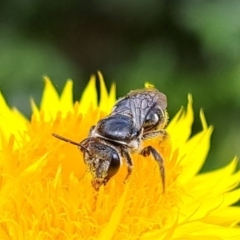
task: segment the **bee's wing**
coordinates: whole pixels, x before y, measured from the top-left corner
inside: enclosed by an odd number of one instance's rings
[[[167,106],[167,100],[165,95],[157,90],[158,89],[139,89],[141,90],[136,90],[132,91],[125,97],[119,100],[116,104],[112,112],[124,114],[131,116],[135,125],[136,128],[140,130],[145,121],[146,118],[149,113],[155,107],[159,107],[163,110],[165,110]]]
[[[131,107],[133,115],[134,120],[135,118],[135,123],[137,128],[140,129],[144,123],[146,119],[146,118],[153,108],[160,108],[163,110],[165,110],[167,106],[167,99],[165,95],[154,88],[149,88],[147,89],[137,90],[129,92],[129,97],[132,98],[131,104],[132,103]]]

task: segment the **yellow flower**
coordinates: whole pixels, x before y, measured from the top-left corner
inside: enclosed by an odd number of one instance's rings
[[[49,79],[45,78],[45,88],[39,109],[31,100],[33,114],[30,121],[15,109],[10,109],[6,103],[2,95],[0,95],[0,239],[28,239],[38,240],[59,239],[141,239],[145,240],[160,239],[223,239],[240,240],[240,229],[238,225],[240,218],[240,207],[232,205],[239,200],[240,190],[236,188],[240,178],[240,172],[235,172],[237,162],[235,158],[227,167],[206,173],[198,174],[206,158],[210,145],[212,127],[207,125],[203,112],[199,112],[202,125],[202,129],[196,136],[191,136],[191,128],[193,121],[192,98],[188,96],[188,105],[186,111],[182,108],[170,122],[167,128],[170,139],[159,144],[157,139],[150,140],[152,145],[163,155],[165,161],[166,175],[166,188],[163,194],[160,174],[156,163],[151,156],[146,158],[136,154],[132,155],[134,163],[133,173],[127,183],[123,183],[126,172],[126,165],[122,166],[118,173],[103,187],[97,192],[91,187],[91,175],[87,174],[82,155],[76,146],[71,145],[52,137],[52,133],[56,133],[78,142],[86,137],[91,126],[110,112],[115,100],[115,88],[113,84],[109,94],[100,73],[100,100],[98,105],[98,98],[95,87],[95,76],[92,77],[79,102],[72,103],[72,81],[67,81],[60,98]]]

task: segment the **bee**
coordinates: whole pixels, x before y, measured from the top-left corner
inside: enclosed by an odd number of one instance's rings
[[[132,153],[136,152],[146,157],[151,154],[157,162],[159,166],[163,189],[164,193],[165,185],[165,174],[164,161],[161,155],[152,146],[142,147],[142,144],[146,139],[158,137],[164,140],[167,136],[165,129],[168,118],[166,109],[167,107],[167,99],[165,95],[152,86],[147,88],[130,91],[126,96],[119,99],[115,104],[110,114],[104,118],[99,120],[96,124],[90,128],[88,137],[79,143],[70,140],[56,134],[53,134],[54,137],[77,146],[83,154],[84,161],[93,177],[92,180],[92,185],[97,191],[103,185],[105,185],[118,171],[122,163],[122,159],[124,159],[127,165],[127,174],[125,178],[125,182],[128,179],[132,172],[133,168],[133,162],[131,156]]]

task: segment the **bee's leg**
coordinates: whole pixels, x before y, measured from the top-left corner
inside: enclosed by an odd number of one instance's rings
[[[161,177],[163,189],[163,192],[165,192],[165,172],[164,161],[160,154],[151,146],[149,146],[142,149],[143,150],[139,153],[144,156],[145,156],[145,157],[150,155],[151,154],[153,155],[154,159],[158,162],[160,170]]]
[[[168,135],[165,129],[161,129],[161,130],[154,131],[143,133],[142,139],[145,140],[147,139],[159,137],[161,140],[159,141],[167,139]]]
[[[122,155],[125,160],[126,158],[127,168],[128,172],[125,178],[124,182],[125,184],[127,180],[130,176],[132,172],[133,167],[133,163],[130,155],[128,151],[124,148],[123,150],[122,148]]]

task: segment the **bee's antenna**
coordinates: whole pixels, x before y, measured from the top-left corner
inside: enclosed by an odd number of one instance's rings
[[[66,142],[77,146],[83,149],[89,153],[88,149],[81,145],[81,144],[66,138],[54,133],[52,133],[53,136],[61,140]]]

